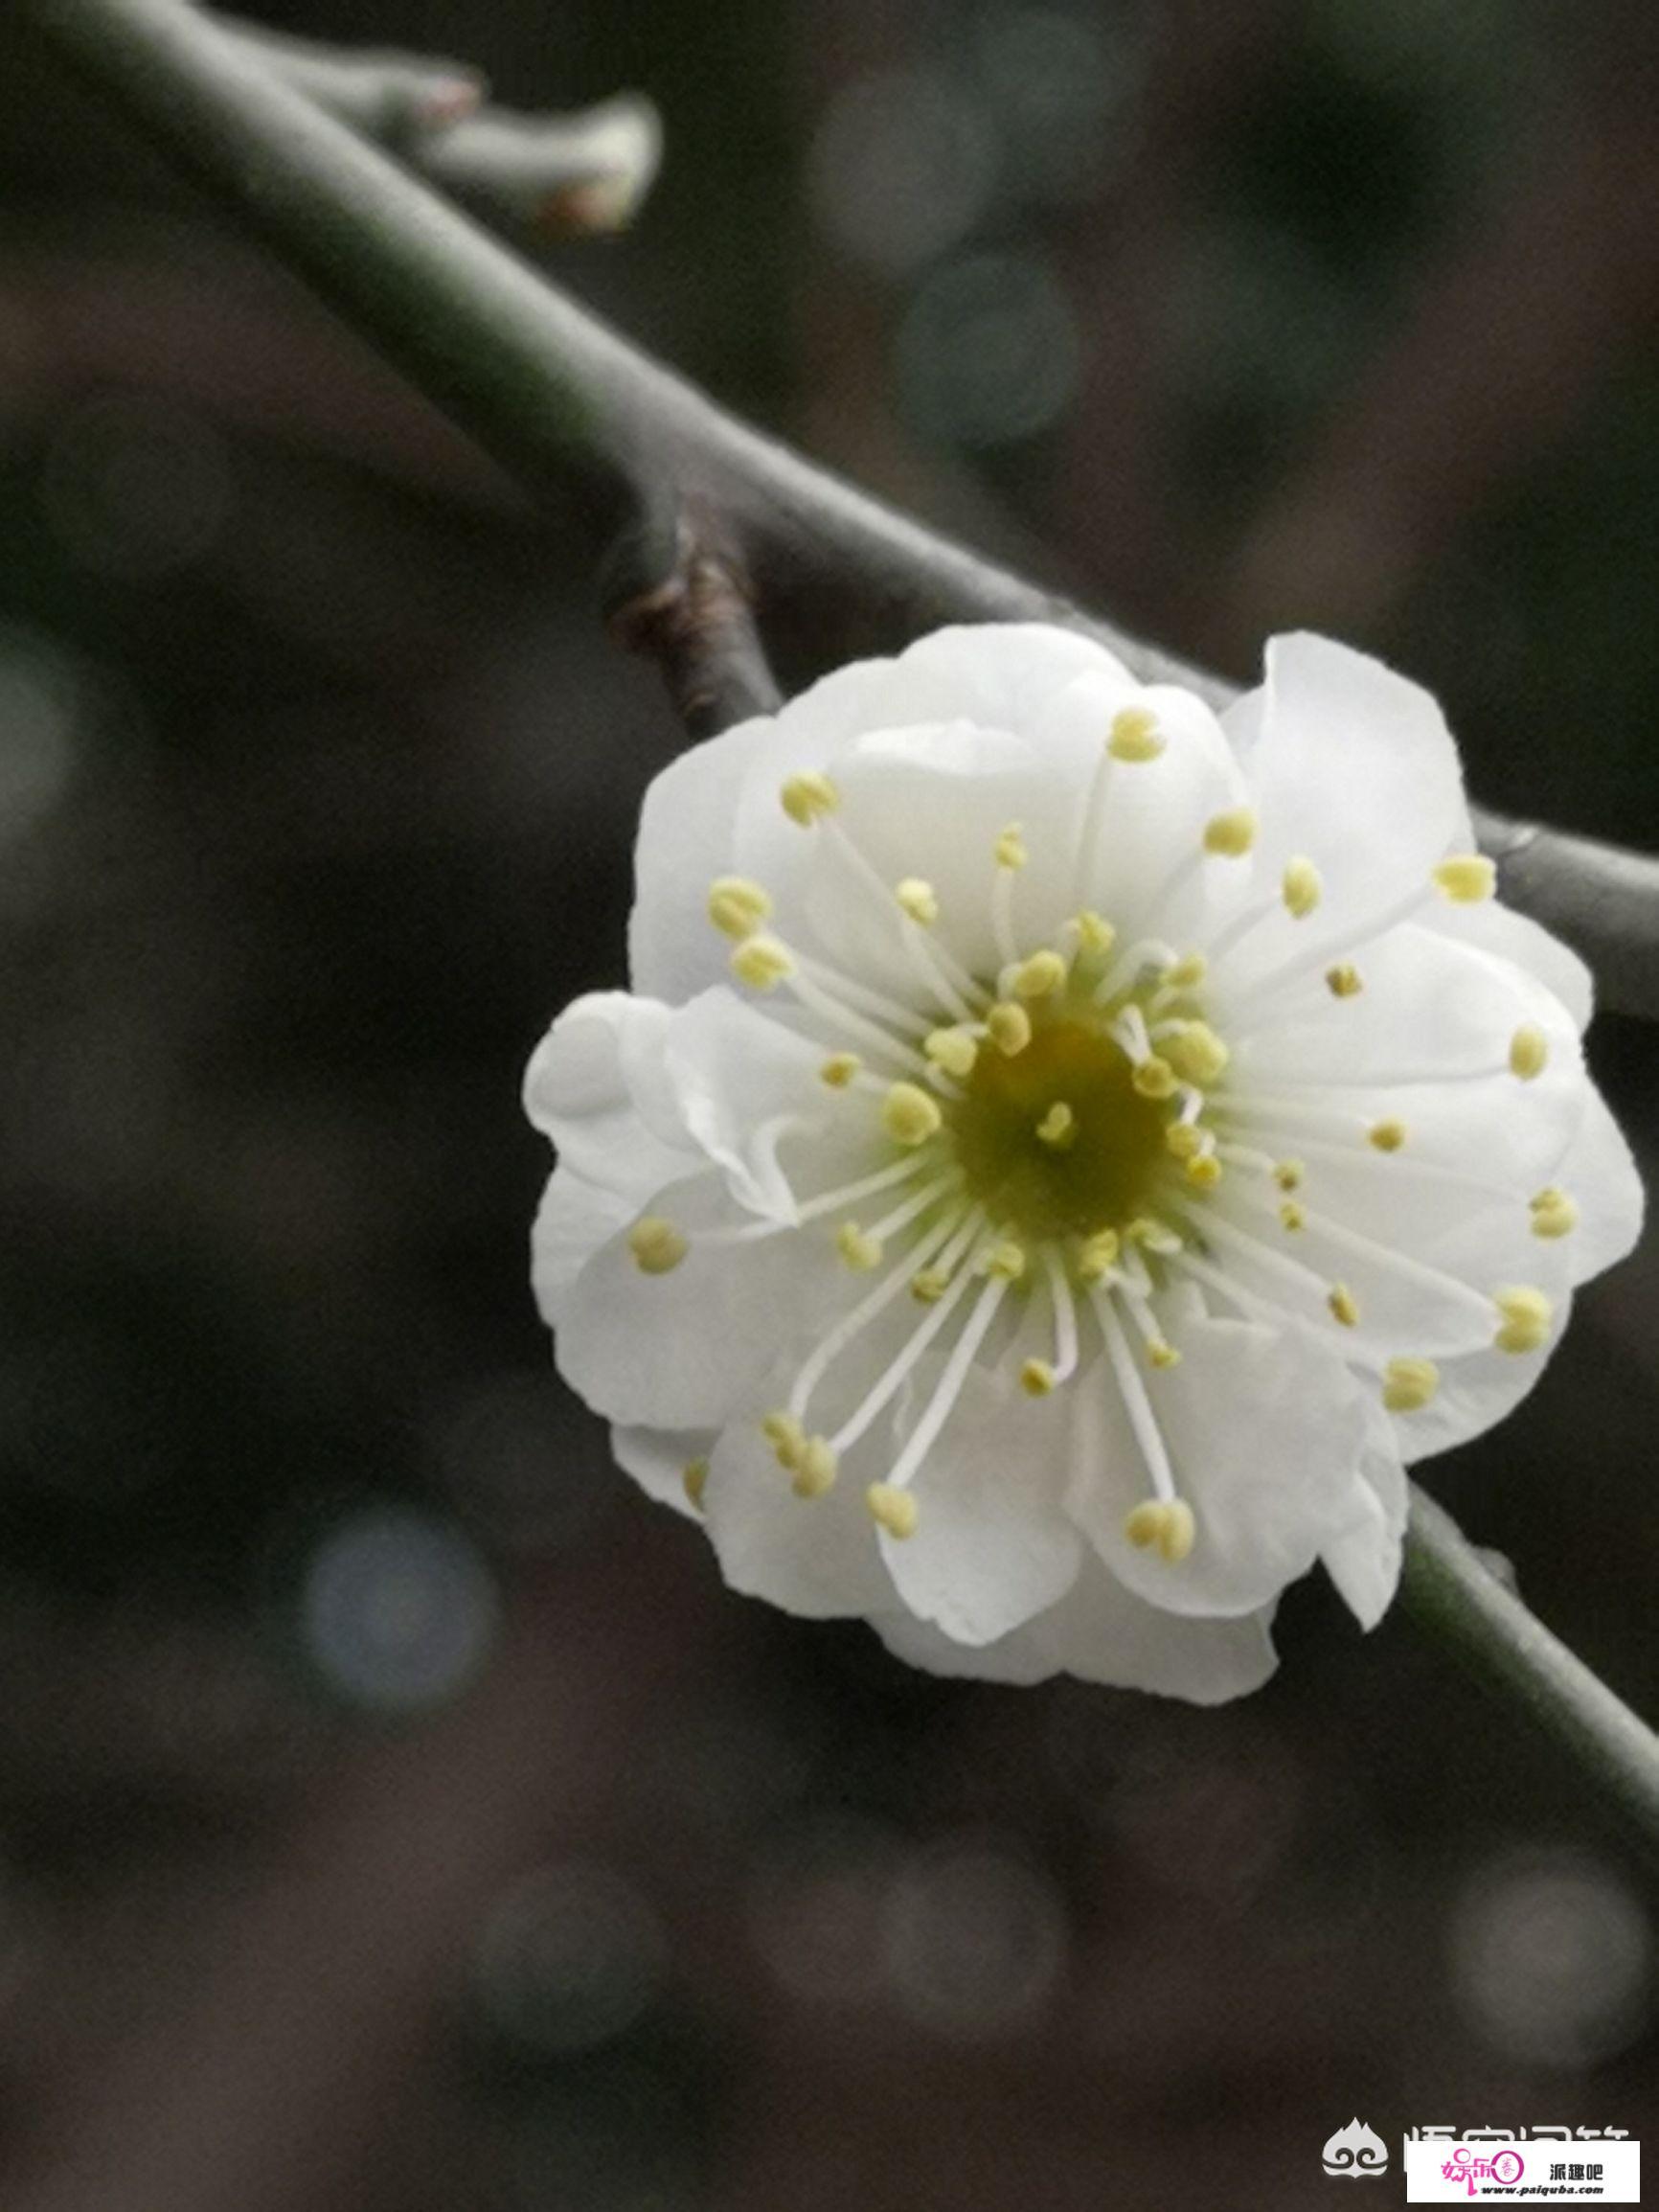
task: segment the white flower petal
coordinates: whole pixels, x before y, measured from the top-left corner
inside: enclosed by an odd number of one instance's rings
[[[731,872],[732,832],[741,788],[749,768],[773,741],[774,718],[763,716],[745,722],[682,753],[653,780],[645,796],[635,860],[635,901],[628,927],[629,972],[636,992],[676,1004],[725,979],[729,945],[708,922],[709,888],[716,877]]]
[[[1432,1402],[1418,1411],[1391,1417],[1402,1461],[1408,1466],[1470,1441],[1510,1416],[1541,1380],[1547,1366],[1547,1354],[1512,1355],[1489,1348],[1456,1359],[1439,1362],[1440,1380]],[[1557,1341],[1568,1324],[1571,1309],[1571,1295],[1561,1291],[1556,1298],[1553,1335]]]
[[[587,1180],[568,1167],[557,1167],[544,1189],[532,1228],[532,1284],[538,1310],[547,1325],[557,1328],[562,1320],[569,1292],[585,1266],[599,1249],[635,1220],[640,1207],[626,1195]]]
[[[1565,1007],[1580,1033],[1587,1027],[1593,1013],[1594,983],[1589,968],[1570,946],[1535,922],[1494,899],[1468,903],[1438,900],[1423,917],[1437,931],[1477,946],[1532,974]]]
[[[643,1197],[694,1163],[695,1156],[664,1070],[664,1051],[671,1017],[668,1007],[623,992],[604,992],[580,996],[558,1016],[534,1053],[524,1081],[524,1106],[530,1122],[553,1141],[562,1162],[593,1183]]]
[[[754,1389],[784,1343],[845,1299],[846,1278],[826,1240],[788,1230],[753,1242],[721,1244],[695,1242],[696,1231],[752,1224],[754,1216],[736,1205],[718,1174],[711,1171],[653,1194],[650,1207],[694,1240],[685,1258],[670,1273],[645,1274],[638,1268],[623,1232],[596,1251],[566,1294],[555,1350],[563,1379],[595,1409],[619,1424],[668,1428],[720,1426],[739,1407],[753,1402]]]
[[[1061,1673],[1101,1684],[1172,1697],[1202,1704],[1219,1703],[1256,1690],[1271,1676],[1277,1662],[1269,1631],[1274,1608],[1228,1619],[1182,1618],[1143,1603],[1091,1560],[1060,1603],[1024,1627],[989,1645],[970,1646],[955,1642],[935,1627],[907,1615],[877,1617],[873,1623],[886,1647],[904,1662],[942,1676],[965,1676],[1012,1683],[1033,1683]]]
[[[663,1051],[665,1076],[689,1136],[726,1173],[735,1197],[757,1213],[782,1221],[794,1220],[797,1200],[778,1150],[785,1134],[823,1131],[858,1103],[828,1089],[817,1077],[825,1050],[721,987],[703,993],[674,1012],[669,1025]],[[866,1129],[866,1144],[874,1134],[873,1121]]]
[[[1630,1253],[1641,1236],[1645,1215],[1645,1192],[1633,1155],[1600,1092],[1591,1086],[1586,1089],[1582,1118],[1571,1143],[1550,1180],[1568,1194],[1579,1208],[1579,1224],[1563,1241],[1575,1284],[1587,1282]]]
[[[685,1475],[688,1466],[710,1455],[716,1441],[715,1433],[704,1430],[664,1430],[613,1425],[610,1433],[613,1455],[619,1466],[636,1481],[648,1497],[693,1520],[701,1517],[686,1490]]]
[[[915,1534],[899,1541],[884,1534],[880,1544],[896,1589],[912,1611],[962,1644],[989,1644],[1058,1601],[1078,1573],[1083,1550],[1062,1506],[1073,1450],[1073,1404],[1064,1390],[1034,1402],[1018,1388],[1019,1347],[1005,1352],[996,1372],[970,1370],[944,1431],[913,1480],[919,1516]],[[931,1356],[918,1364],[890,1443],[897,1451],[928,1402],[945,1362]]]
[[[1236,743],[1249,746],[1243,760],[1260,818],[1259,873],[1269,880],[1293,855],[1309,856],[1325,876],[1325,897],[1316,914],[1297,925],[1300,945],[1318,942],[1387,911],[1429,879],[1432,867],[1449,852],[1473,849],[1457,752],[1438,704],[1427,692],[1371,657],[1307,632],[1269,640],[1261,696],[1228,712],[1225,723]],[[1267,962],[1275,944],[1264,929],[1246,941],[1239,972],[1250,972]]]
[[[1341,1595],[1365,1630],[1375,1626],[1395,1594],[1400,1571],[1409,1492],[1392,1422],[1377,1400],[1366,1402],[1366,1439],[1353,1481],[1358,1512],[1354,1524],[1324,1546],[1321,1559]]]
[[[1216,1320],[1191,1326],[1182,1336],[1180,1365],[1146,1376],[1147,1393],[1170,1457],[1177,1493],[1193,1509],[1197,1537],[1190,1556],[1175,1565],[1128,1542],[1124,1522],[1153,1489],[1121,1397],[1102,1359],[1078,1381],[1079,1405],[1085,1409],[1067,1503],[1070,1513],[1121,1582],[1156,1607],[1179,1614],[1234,1615],[1257,1610],[1309,1569],[1325,1543],[1345,1531],[1354,1512],[1352,1485],[1365,1435],[1359,1386],[1337,1357],[1303,1332]]]

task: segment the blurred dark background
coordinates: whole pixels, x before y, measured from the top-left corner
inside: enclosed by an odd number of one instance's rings
[[[858,1626],[807,1628],[724,1593],[697,1533],[639,1501],[551,1370],[525,1280],[527,1225],[548,1162],[515,1105],[522,1061],[569,995],[621,980],[631,826],[643,784],[680,741],[652,677],[604,640],[591,548],[557,515],[532,516],[490,467],[16,37],[0,29],[0,2197],[10,2212],[988,2212],[1324,2206],[1323,2141],[1355,2114],[1393,2143],[1413,2124],[1656,2127],[1652,1888],[1575,1772],[1398,1619],[1362,1640],[1321,1587],[1291,1593],[1275,1684],[1215,1714],[1061,1683],[1019,1693],[910,1676]],[[516,107],[563,108],[637,87],[666,118],[666,171],[631,236],[548,248],[556,273],[736,406],[1007,559],[1037,567],[1167,644],[1247,676],[1266,630],[1309,622],[1379,649],[1442,692],[1484,800],[1639,844],[1654,839],[1659,695],[1659,13],[1640,0],[1155,0],[1130,5],[769,0],[318,0],[266,11],[273,26],[464,56]],[[1659,1703],[1652,1248],[1583,1298],[1566,1347],[1523,1413],[1432,1479],[1544,1615],[1640,1707]],[[1659,1057],[1651,1033],[1604,1017],[1595,1065],[1650,1161]]]

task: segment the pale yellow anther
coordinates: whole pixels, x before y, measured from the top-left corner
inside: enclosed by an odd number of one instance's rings
[[[808,1501],[823,1496],[834,1486],[838,1470],[837,1456],[824,1437],[812,1436],[806,1439],[796,1458],[792,1472],[791,1488],[796,1496]]]
[[[1168,1059],[1153,1055],[1140,1062],[1134,1069],[1131,1079],[1134,1089],[1140,1096],[1156,1102],[1166,1100],[1172,1096],[1177,1087],[1177,1078]]]
[[[1154,1549],[1165,1562],[1174,1565],[1187,1558],[1193,1550],[1195,1535],[1193,1513],[1184,1500],[1148,1499],[1134,1507],[1125,1520],[1125,1535],[1130,1543],[1141,1549]]]
[[[924,926],[930,925],[938,920],[940,909],[937,894],[931,884],[921,878],[906,878],[896,886],[895,897],[899,907],[911,920]]]
[[[870,1485],[864,1495],[868,1510],[880,1528],[895,1539],[904,1539],[914,1534],[920,1516],[917,1502],[909,1492],[885,1483],[877,1483]]]
[[[1035,1134],[1039,1142],[1057,1151],[1069,1149],[1076,1141],[1078,1130],[1076,1116],[1070,1105],[1063,1101],[1055,1101],[1035,1127]]]
[[[901,1080],[891,1085],[882,1104],[880,1117],[883,1129],[894,1141],[906,1146],[916,1147],[925,1143],[937,1133],[943,1125],[943,1114],[937,1102],[917,1084]]]
[[[836,810],[840,803],[837,788],[827,775],[817,772],[803,772],[790,777],[783,785],[780,795],[784,810],[799,826],[807,827],[820,818]]]
[[[1141,1216],[1130,1220],[1124,1232],[1125,1240],[1166,1257],[1183,1249],[1182,1239],[1154,1218]]]
[[[1255,810],[1247,807],[1239,807],[1215,815],[1206,823],[1203,833],[1203,848],[1210,855],[1236,857],[1246,855],[1255,846],[1259,826]]]
[[[1231,1057],[1228,1045],[1206,1021],[1188,1021],[1179,1032],[1165,1043],[1164,1051],[1170,1062],[1187,1082],[1203,1088],[1214,1084],[1225,1070]]]
[[[1170,1370],[1180,1363],[1182,1356],[1177,1348],[1164,1338],[1155,1338],[1148,1342],[1146,1349],[1149,1364],[1156,1369],[1163,1371]]]
[[[660,1216],[645,1216],[635,1222],[628,1234],[627,1243],[633,1260],[642,1272],[652,1275],[665,1274],[678,1266],[684,1259],[690,1247],[688,1239],[671,1221]]]
[[[1406,1125],[1398,1119],[1384,1119],[1372,1125],[1367,1132],[1367,1140],[1372,1148],[1386,1153],[1391,1153],[1401,1149],[1407,1141],[1408,1132]]]
[[[1347,1286],[1338,1282],[1329,1291],[1327,1302],[1333,1318],[1342,1326],[1352,1328],[1358,1326],[1361,1313],[1357,1302]]]
[[[1437,865],[1432,872],[1434,883],[1447,899],[1457,903],[1474,903],[1491,898],[1495,885],[1495,865],[1489,857],[1479,855],[1450,856]]]
[[[1025,1008],[1013,1001],[1001,1001],[991,1006],[986,1016],[986,1028],[992,1041],[1005,1056],[1013,1057],[1024,1051],[1031,1042],[1033,1032],[1031,1018]]]
[[[1011,979],[1013,992],[1021,999],[1034,999],[1049,996],[1063,987],[1067,974],[1067,964],[1058,952],[1051,948],[1043,948],[1030,956],[1014,969]]]
[[[858,1055],[849,1052],[840,1052],[830,1056],[822,1062],[818,1070],[819,1080],[832,1089],[845,1089],[852,1083],[862,1067],[862,1062]]]
[[[771,899],[762,886],[751,879],[736,877],[721,877],[711,885],[707,905],[708,917],[715,927],[729,937],[739,942],[752,936],[770,916],[773,910]]]
[[[1434,1361],[1420,1357],[1402,1357],[1390,1359],[1384,1369],[1382,1399],[1385,1408],[1391,1412],[1407,1413],[1420,1410],[1431,1402],[1439,1389],[1440,1372]]]
[[[848,1220],[836,1231],[835,1242],[837,1252],[846,1266],[854,1271],[870,1271],[880,1264],[884,1248],[880,1241],[865,1232],[856,1221]]]
[[[1527,1285],[1497,1289],[1493,1301],[1501,1320],[1493,1340],[1496,1348],[1507,1353],[1529,1353],[1540,1349],[1548,1340],[1554,1314],[1552,1302],[1542,1290]]]
[[[1025,1360],[1020,1372],[1020,1382],[1022,1390],[1031,1397],[1039,1398],[1050,1394],[1056,1386],[1057,1379],[1056,1370],[1050,1362],[1034,1357]]]
[[[1117,1264],[1121,1250],[1121,1240],[1116,1229],[1108,1227],[1095,1232],[1084,1240],[1078,1253],[1076,1267],[1079,1281],[1087,1287],[1101,1282]]]
[[[1027,1256],[1023,1247],[1013,1239],[1001,1239],[985,1250],[977,1262],[978,1272],[991,1279],[1011,1283],[1023,1278],[1027,1267]]]
[[[965,1080],[971,1073],[978,1056],[979,1046],[976,1038],[965,1028],[947,1027],[930,1032],[923,1041],[922,1050],[927,1060],[952,1077]]]
[[[1007,825],[997,837],[993,846],[994,860],[998,868],[1012,871],[1023,869],[1029,863],[1029,853],[1024,840],[1021,825],[1017,822]]]
[[[682,1471],[681,1479],[684,1495],[694,1510],[700,1510],[710,1472],[710,1461],[705,1457],[698,1457],[688,1462]]]
[[[1557,1239],[1569,1234],[1578,1224],[1579,1214],[1577,1204],[1564,1190],[1550,1186],[1536,1195],[1530,1202],[1532,1234],[1544,1239]]]
[[[769,991],[795,971],[795,963],[787,948],[776,939],[757,934],[738,946],[731,956],[730,969],[738,980],[759,991]]]
[[[1164,971],[1161,980],[1164,986],[1176,991],[1192,990],[1204,982],[1208,972],[1208,964],[1203,954],[1196,952],[1189,952],[1179,958]]]
[[[1279,1208],[1279,1219],[1284,1228],[1288,1232],[1294,1233],[1302,1231],[1306,1225],[1306,1216],[1302,1207],[1293,1200],[1287,1200]]]
[[[1187,1162],[1184,1173],[1187,1180],[1199,1189],[1214,1189],[1225,1174],[1222,1163],[1213,1151],[1199,1153]]]
[[[1074,917],[1073,924],[1080,952],[1102,958],[1113,949],[1117,940],[1117,931],[1110,922],[1094,910],[1083,910]]]
[[[1303,1162],[1293,1157],[1276,1163],[1273,1170],[1273,1177],[1279,1188],[1288,1194],[1302,1187],[1306,1176],[1306,1170]]]
[[[1293,919],[1304,919],[1317,907],[1322,897],[1323,883],[1320,872],[1314,863],[1305,856],[1295,856],[1288,861],[1283,873],[1281,891],[1283,902]]]
[[[1510,1042],[1509,1062],[1511,1072],[1520,1080],[1533,1081],[1544,1071],[1549,1058],[1549,1043],[1545,1033],[1535,1025],[1527,1024],[1516,1029]]]
[[[1111,722],[1106,748],[1114,760],[1126,763],[1141,763],[1154,760],[1165,748],[1166,741],[1158,731],[1155,717],[1150,710],[1141,707],[1130,707],[1120,710]]]
[[[1356,996],[1363,989],[1363,980],[1357,969],[1351,964],[1341,963],[1330,967],[1325,973],[1325,982],[1331,994],[1339,999]]]
[[[1178,1160],[1185,1162],[1194,1159],[1207,1149],[1208,1141],[1207,1133],[1195,1124],[1176,1121],[1167,1126],[1165,1133],[1166,1150]]]
[[[762,1418],[761,1425],[761,1432],[772,1448],[779,1465],[788,1471],[798,1466],[807,1445],[807,1435],[799,1419],[785,1410],[770,1412]]]
[[[942,1268],[934,1266],[920,1270],[911,1278],[910,1288],[912,1296],[920,1303],[927,1304],[938,1303],[949,1287],[951,1278],[948,1272]]]

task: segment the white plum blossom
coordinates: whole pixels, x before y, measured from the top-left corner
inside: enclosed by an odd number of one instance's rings
[[[1455,748],[1432,696],[1367,656],[1308,634],[1270,642],[1263,684],[1218,717],[1185,689],[1140,683],[1100,644],[1054,627],[946,628],[893,659],[857,664],[675,761],[646,796],[629,945],[633,991],[584,995],[557,1019],[527,1072],[527,1109],[558,1154],[534,1230],[534,1284],[566,1380],[613,1425],[615,1456],[652,1496],[701,1518],[730,1585],[803,1615],[865,1617],[904,1660],[937,1671],[1028,1682],[1057,1672],[1214,1702],[1267,1676],[1278,1594],[1321,1561],[1364,1626],[1384,1611],[1398,1577],[1407,1464],[1486,1430],[1530,1391],[1565,1322],[1573,1288],[1628,1250],[1642,1198],[1629,1155],[1582,1062],[1590,979],[1566,946],[1492,898],[1493,868],[1476,854]]]

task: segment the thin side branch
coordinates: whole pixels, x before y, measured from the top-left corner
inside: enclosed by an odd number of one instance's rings
[[[1413,1484],[1400,1598],[1404,1608],[1442,1638],[1483,1685],[1514,1701],[1595,1776],[1605,1797],[1620,1811],[1653,1854],[1659,1854],[1659,1738],[1487,1567],[1445,1511]]]
[[[480,73],[463,62],[393,51],[346,50],[220,18],[217,27],[249,58],[356,131],[391,149],[428,179],[491,215],[546,237],[612,232],[629,224],[653,184],[662,159],[663,134],[659,111],[644,96],[626,93],[578,113],[526,116],[486,104],[487,85]]]
[[[610,632],[627,649],[656,660],[679,718],[693,738],[711,736],[751,717],[775,711],[783,700],[760,636],[750,597],[739,565],[686,522],[680,526],[670,572],[663,580],[660,552],[635,536],[627,539],[613,559],[607,591]]]

